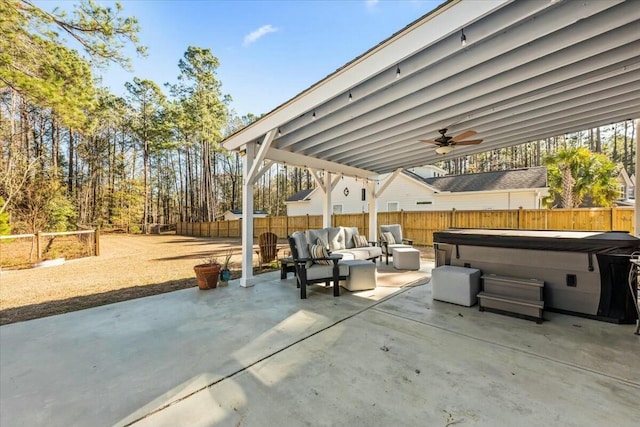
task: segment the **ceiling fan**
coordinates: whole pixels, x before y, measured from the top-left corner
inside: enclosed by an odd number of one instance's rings
[[[452,151],[455,145],[473,145],[481,143],[483,139],[469,140],[464,139],[477,134],[474,130],[469,130],[453,137],[446,135],[447,129],[445,128],[438,131],[442,136],[432,140],[419,140],[423,142],[437,145],[436,153],[441,154],[446,154]]]

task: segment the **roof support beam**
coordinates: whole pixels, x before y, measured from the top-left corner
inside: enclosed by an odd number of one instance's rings
[[[307,168],[317,185],[321,189],[322,193],[327,191],[324,181],[320,179],[322,173],[327,173],[329,172],[319,171],[311,168]],[[331,182],[329,191],[333,191],[333,190],[337,185],[340,180],[341,176],[338,175],[333,178]]]
[[[379,198],[382,194],[401,172],[402,172],[403,168],[398,168],[388,177],[386,179],[384,183],[380,188],[375,194],[375,198]]]
[[[262,166],[256,174],[253,179],[252,185],[255,185],[260,178],[268,171],[275,162],[271,160],[266,160]]]
[[[327,170],[336,173],[340,173],[346,176],[361,177],[372,179],[378,175],[376,172],[364,169],[353,167],[348,165],[306,156],[302,154],[281,150],[271,147],[266,157],[279,163],[323,170]]]
[[[324,183],[320,178],[320,171],[311,168],[307,168],[307,169],[310,173],[316,183],[317,187],[324,193],[326,192],[326,187],[325,189]]]
[[[277,129],[272,129],[266,133],[262,139],[258,152],[256,156],[252,161],[252,166],[248,173],[245,177],[245,184],[253,185],[261,175],[265,172],[264,167],[260,173],[260,167],[270,147],[277,132]],[[269,163],[269,167],[272,165]],[[248,157],[248,151],[247,154]]]

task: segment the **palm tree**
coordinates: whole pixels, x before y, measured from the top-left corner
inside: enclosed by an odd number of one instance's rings
[[[558,150],[555,154],[547,155],[542,161],[548,167],[550,195],[545,201],[546,205],[564,208],[572,208],[581,206],[586,199],[592,205],[608,207],[612,205],[618,194],[618,185],[615,177],[616,171],[616,165],[603,154],[595,153],[584,147],[571,147]]]

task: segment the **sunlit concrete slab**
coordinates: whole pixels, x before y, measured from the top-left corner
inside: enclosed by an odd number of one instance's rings
[[[189,289],[63,315],[0,327],[0,424],[4,427],[28,425],[65,426],[69,425],[202,426],[394,425],[565,426],[635,425],[640,389],[640,337],[633,335],[634,325],[616,325],[546,312],[543,324],[431,300],[431,285],[423,284],[432,264],[422,268],[422,281],[402,272],[411,287],[400,287],[398,280],[390,287],[332,297],[331,290],[313,287],[307,300],[300,300],[293,277],[283,282],[272,272],[253,288],[242,288],[235,284],[208,292]]]
[[[415,321],[428,326],[445,330],[473,339],[482,340],[572,366],[591,371],[637,385],[640,384],[640,336],[634,335],[635,325],[620,325],[574,316],[564,315],[547,311],[543,314],[545,321],[540,326],[534,322],[488,312],[480,312],[477,307],[464,307],[431,299],[431,285],[411,289],[398,297],[378,305],[375,309]]]
[[[424,298],[429,294],[429,285],[407,290],[251,367],[244,371],[140,421],[136,426],[194,425],[200,426],[323,425],[371,426],[378,425],[429,426],[463,425],[484,426],[636,426],[640,392],[638,342],[631,327],[575,319],[578,331],[571,316],[556,316],[544,325],[467,308],[434,304]],[[614,344],[622,346],[613,353],[626,352],[626,361],[614,360],[615,369],[602,368],[610,361],[603,349]],[[408,315],[399,309],[405,301],[410,307],[412,302],[422,301]],[[536,335],[549,340],[548,345],[530,348]],[[573,355],[595,350],[596,355],[585,360]],[[505,340],[511,334],[520,336],[514,341]],[[563,346],[554,349],[559,341],[567,341]],[[595,338],[599,340],[588,343],[587,337]],[[599,358],[600,366],[591,366]],[[436,314],[431,317],[420,312]]]
[[[342,290],[342,297],[334,298],[330,289],[314,286],[306,300],[300,301],[293,276],[281,282],[278,272],[259,275],[260,281],[255,287],[241,288],[235,280],[227,287],[204,291],[194,288],[0,327],[0,423],[1,427],[32,425],[60,426],[126,424],[222,379],[347,318],[399,291],[400,287],[379,287],[374,290],[356,293]],[[415,272],[407,280],[416,281]]]

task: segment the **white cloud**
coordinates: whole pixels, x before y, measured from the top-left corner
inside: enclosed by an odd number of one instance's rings
[[[245,36],[243,44],[246,47],[255,42],[262,37],[269,33],[276,32],[280,29],[274,27],[270,24],[267,24],[253,31]]]
[[[366,5],[368,9],[370,9],[374,8],[379,1],[380,0],[365,0]]]

